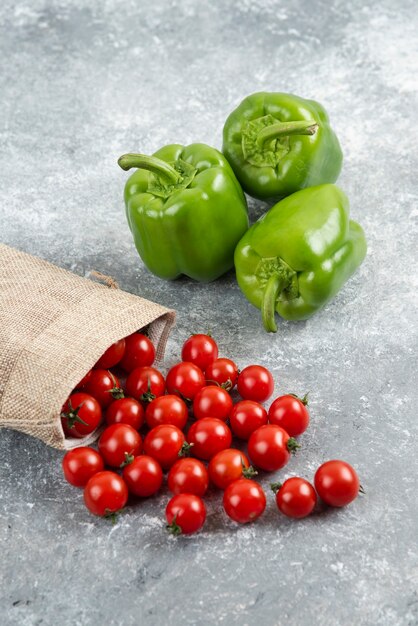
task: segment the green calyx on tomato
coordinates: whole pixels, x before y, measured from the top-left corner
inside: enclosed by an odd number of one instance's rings
[[[179,452],[178,453],[178,457],[182,458],[183,457],[189,457],[191,453],[191,450],[194,444],[192,443],[184,442]]]
[[[281,488],[284,485],[280,482],[275,482],[270,484],[270,487],[274,494],[278,494],[277,493]]]
[[[246,466],[244,462],[242,460],[242,477],[250,479],[257,475],[258,475],[258,471],[252,466],[251,465],[247,467]]]
[[[168,532],[175,536],[178,536],[182,534],[182,530],[180,526],[176,523],[176,517],[174,517],[173,521],[169,524],[166,525]]]
[[[114,400],[115,398],[115,400],[124,398],[124,392],[122,388],[117,386],[117,382],[113,374],[109,370],[109,374],[113,383],[113,388],[107,391],[108,394],[109,392]]]
[[[296,394],[291,393],[289,394],[288,395],[298,400],[305,406],[309,405],[308,404],[308,397],[310,392],[307,392],[303,397],[303,398],[300,397]]]
[[[140,397],[140,401],[151,403],[157,396],[151,392],[151,384],[150,377],[148,377],[148,386],[147,391],[143,393]]]
[[[118,511],[113,511],[109,509],[106,509],[103,517],[106,519],[111,521],[112,525],[115,525],[117,520],[118,515],[122,510],[122,509]]]
[[[63,419],[65,419],[68,427],[70,429],[74,428],[76,423],[80,423],[88,427],[88,423],[81,419],[81,418],[78,414],[80,410],[83,406],[84,402],[75,408],[73,408],[70,400],[68,400],[68,404],[69,410],[68,412],[62,412],[60,416]]]
[[[125,397],[123,389],[119,388],[115,386],[115,387],[108,391],[112,396],[113,399],[118,400],[116,399],[121,399]]]
[[[294,455],[295,454],[296,454],[297,449],[301,448],[301,446],[297,441],[295,438],[291,437],[288,440],[286,445],[289,452]]]
[[[133,462],[135,457],[132,453],[126,452],[125,453],[125,460],[120,464],[120,468],[122,469]]]

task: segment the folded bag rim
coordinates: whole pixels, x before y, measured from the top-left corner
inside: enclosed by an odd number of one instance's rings
[[[87,437],[66,439],[61,424],[60,413],[62,405],[77,384],[112,343],[145,327],[156,348],[156,362],[163,360],[167,339],[175,321],[175,311],[119,289],[113,289],[67,271],[41,259],[0,244],[0,295],[1,300],[0,345],[0,428],[11,428],[39,438],[52,447],[68,449],[92,443],[101,432],[100,428]]]

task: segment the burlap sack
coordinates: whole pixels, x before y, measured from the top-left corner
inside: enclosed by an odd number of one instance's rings
[[[60,409],[73,388],[111,344],[139,329],[148,328],[148,334],[156,347],[157,361],[162,358],[169,333],[175,318],[174,311],[131,294],[80,277],[40,259],[0,244],[0,427],[13,429],[35,436],[54,448],[67,449],[92,442],[97,438],[97,432],[83,439],[65,439],[60,420]]]

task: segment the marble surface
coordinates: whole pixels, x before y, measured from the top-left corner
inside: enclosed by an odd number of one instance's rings
[[[115,526],[87,514],[80,493],[62,480],[61,454],[28,437],[8,431],[0,431],[0,604],[2,625],[62,624],[231,625],[416,625],[418,621],[416,350],[417,344],[417,272],[413,268],[417,245],[417,139],[414,113],[417,109],[417,8],[414,0],[331,0],[242,0],[238,3],[218,0],[123,0],[4,0],[0,7],[0,138],[1,240],[83,275],[93,268],[114,276],[123,288],[178,309],[178,322],[169,342],[165,367],[175,362],[182,342],[190,332],[211,329],[223,352],[243,366],[255,360],[271,368],[276,380],[276,391],[311,392],[312,426],[302,440],[303,448],[279,476],[299,474],[311,480],[316,467],[327,458],[344,458],[357,468],[367,494],[344,510],[330,510],[296,523],[278,515],[271,495],[265,515],[254,525],[239,528],[223,516],[218,493],[209,496],[207,525],[197,537],[175,539],[165,534],[163,512],[169,494],[126,511]],[[116,165],[117,156],[128,151],[152,152],[164,143],[202,141],[220,147],[223,119],[244,96],[258,90],[287,91],[320,100],[329,111],[346,157],[339,183],[350,197],[353,217],[363,224],[370,244],[366,262],[330,305],[307,323],[281,323],[276,337],[263,333],[257,312],[242,296],[231,274],[208,286],[185,280],[168,284],[148,274],[137,256],[123,213],[122,192],[125,175]],[[262,203],[249,202],[252,221],[266,209]]]

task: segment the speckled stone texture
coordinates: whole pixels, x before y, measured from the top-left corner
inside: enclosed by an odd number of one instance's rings
[[[114,526],[87,513],[80,492],[63,481],[60,465],[62,454],[18,433],[0,431],[1,624],[25,626],[35,624],[254,625],[413,625],[418,623],[416,385],[416,270],[412,270],[417,244],[417,61],[417,8],[415,0],[332,0],[161,1],[107,0],[3,0],[0,7],[0,138],[1,240],[83,275],[93,268],[114,276],[122,288],[178,309],[178,324],[170,339],[165,367],[174,363],[189,332],[211,329],[222,351],[243,366],[255,361],[272,368],[278,393],[311,391],[312,426],[302,439],[303,449],[276,478],[299,474],[311,479],[318,464],[330,458],[344,458],[357,468],[367,494],[345,510],[328,510],[298,523],[279,516],[271,494],[265,515],[254,526],[238,527],[224,517],[218,493],[209,496],[207,525],[197,537],[175,539],[165,534],[163,512],[169,494],[127,510]],[[116,165],[117,156],[128,151],[152,152],[164,143],[203,141],[220,147],[223,119],[244,96],[258,90],[289,91],[321,101],[329,111],[346,157],[339,183],[351,199],[353,217],[362,223],[369,239],[369,254],[363,266],[328,307],[307,323],[281,323],[276,337],[262,331],[258,313],[242,296],[231,273],[209,286],[185,280],[167,284],[147,273],[136,253],[123,213],[122,190],[126,176]],[[267,207],[250,201],[252,221]],[[271,477],[261,477],[267,489]]]

